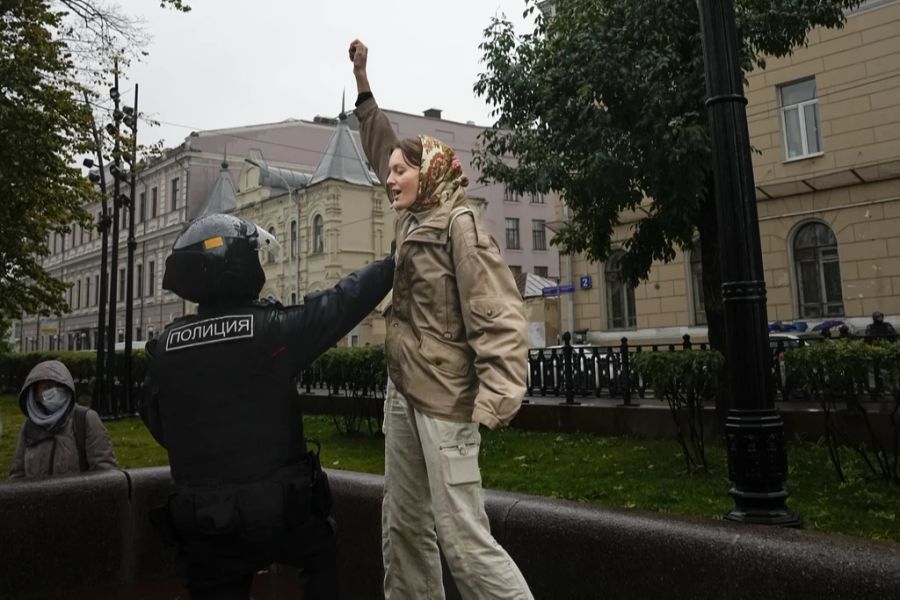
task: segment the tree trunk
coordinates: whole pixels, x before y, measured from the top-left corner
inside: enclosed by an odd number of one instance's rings
[[[706,198],[701,206],[698,226],[702,260],[702,273],[705,311],[707,319],[708,339],[711,348],[720,351],[725,357],[725,318],[721,287],[721,271],[719,257],[718,223],[712,181],[710,181]],[[723,380],[716,403],[717,420],[722,432],[728,409],[727,392]]]

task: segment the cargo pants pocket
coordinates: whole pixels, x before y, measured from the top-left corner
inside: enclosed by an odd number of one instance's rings
[[[447,476],[447,482],[451,485],[461,485],[481,482],[480,470],[478,464],[479,444],[474,442],[459,442],[440,444],[440,452],[442,465]]]

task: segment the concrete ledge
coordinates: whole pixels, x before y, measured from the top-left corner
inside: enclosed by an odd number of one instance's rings
[[[495,536],[516,560],[532,587],[536,598],[569,600],[602,598],[779,599],[879,600],[896,597],[900,586],[900,544],[871,542],[855,538],[627,511],[599,509],[573,503],[515,494],[486,492],[487,509]],[[0,482],[0,598],[63,598],[62,590],[76,590],[101,584],[175,577],[172,550],[163,548],[147,523],[147,509],[165,502],[169,484],[168,468],[162,467],[26,482]],[[341,471],[328,471],[335,496],[335,517],[338,522],[340,564],[344,597],[356,600],[381,599],[382,578],[380,532],[382,477]],[[448,599],[459,598],[448,576]]]
[[[86,476],[69,476],[36,481],[0,481],[0,598],[39,598],[62,597],[62,591],[108,581],[119,581],[122,576],[122,557],[129,553],[132,514],[128,499],[129,489],[127,476],[122,471],[109,471]]]

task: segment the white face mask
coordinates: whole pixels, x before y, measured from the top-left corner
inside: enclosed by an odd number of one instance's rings
[[[58,410],[68,402],[68,395],[67,390],[61,387],[54,386],[42,392],[40,402],[49,413],[52,413]]]

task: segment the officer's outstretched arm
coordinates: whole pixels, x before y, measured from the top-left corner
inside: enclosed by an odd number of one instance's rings
[[[385,296],[392,286],[394,267],[393,258],[389,257],[369,264],[340,280],[333,288],[307,295],[304,299],[304,304],[284,311],[287,350],[292,351],[298,369],[306,366],[320,354],[335,344],[370,313]]]

